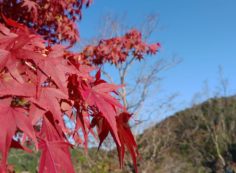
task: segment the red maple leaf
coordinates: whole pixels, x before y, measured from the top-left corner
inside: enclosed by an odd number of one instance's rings
[[[32,126],[28,118],[26,113],[23,109],[17,108],[12,107],[6,104],[0,104],[0,122],[1,126],[0,137],[1,138],[0,143],[0,150],[2,154],[1,165],[1,166],[3,170],[6,166],[7,157],[10,146],[11,148],[12,139],[15,133],[18,128],[28,135],[33,141],[37,144],[36,136],[35,136],[33,127]]]
[[[71,161],[69,149],[72,145],[67,142],[65,142],[63,133],[57,126],[51,114],[47,114],[44,118],[43,121],[43,125],[40,134],[40,136],[44,138],[42,138],[39,143],[39,147],[42,151],[42,152],[40,160],[39,173],[62,173],[66,172],[73,173],[75,172]]]
[[[116,143],[117,147],[118,155],[119,153],[120,166],[123,167],[123,163],[125,151],[126,147],[130,153],[134,164],[135,170],[135,172],[138,172],[137,167],[137,155],[138,157],[137,145],[134,138],[130,128],[128,122],[131,116],[132,115],[126,112],[123,112],[116,116],[116,120],[118,132],[118,136],[120,141],[120,145],[119,146],[117,138],[114,135],[114,133],[111,128],[107,120],[99,114],[92,119],[91,125],[92,129],[95,125],[96,126],[98,130],[98,134],[100,142],[99,145],[98,149],[99,149],[101,145],[110,132],[114,139]]]
[[[30,0],[23,0],[22,8],[23,7],[27,7],[28,8],[28,12],[32,12],[35,18],[35,21],[38,16],[38,9],[39,5],[35,2]]]
[[[86,82],[82,81],[81,84],[81,88],[79,89],[85,102],[89,104],[91,106],[96,106],[99,110],[104,118],[106,119],[110,126],[119,145],[120,145],[120,142],[117,131],[116,119],[117,111],[118,107],[121,110],[125,108],[119,103],[120,102],[113,97],[112,97],[110,93],[116,91],[116,89],[120,87],[112,84],[104,83],[104,81],[99,82],[97,80],[97,84],[91,87]]]
[[[136,173],[138,172],[137,167],[137,161],[136,159],[138,155],[137,146],[136,142],[130,128],[128,124],[128,122],[131,116],[132,115],[126,112],[124,112],[120,114],[116,117],[118,129],[118,132],[119,138],[121,142],[121,146],[118,146],[117,144],[117,150],[118,150],[121,167],[123,166],[124,155],[125,153],[125,148],[127,148],[129,152],[130,153],[134,164],[135,170]]]
[[[73,168],[72,161],[71,163],[69,148],[71,145],[68,143],[61,141],[41,141],[39,145],[39,147],[42,151],[42,156],[41,154],[40,162],[39,173],[65,173],[63,172],[73,173],[75,172]]]
[[[95,127],[96,125],[99,139],[99,142],[98,151],[101,146],[103,142],[108,135],[110,131],[110,127],[106,119],[104,118],[99,114],[100,115],[95,116],[92,120],[91,124],[91,128]]]

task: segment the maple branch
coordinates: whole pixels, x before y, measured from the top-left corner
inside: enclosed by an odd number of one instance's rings
[[[135,59],[133,56],[130,60],[119,65],[118,66],[119,75],[120,79],[120,84],[124,86],[125,86],[126,82],[125,83],[126,76],[128,72],[128,70],[132,65],[134,63]],[[126,87],[122,87],[121,92],[120,90],[120,95],[123,102],[124,106],[128,108],[127,97],[126,91]]]
[[[102,73],[107,77],[110,83],[114,83],[114,82],[111,75],[108,73],[103,69],[102,68]]]
[[[157,31],[159,23],[159,15],[155,13],[153,13],[148,15],[147,15],[141,26],[141,29],[140,29],[143,35],[143,39],[146,40],[147,40],[151,37],[153,33]]]
[[[135,103],[133,103],[128,106],[128,109],[133,111],[136,117],[142,108],[145,101],[146,101],[151,87],[158,83],[161,79],[158,77],[160,73],[171,68],[181,62],[179,59],[175,59],[175,58],[168,62],[167,62],[162,59],[157,61],[155,65],[151,68],[151,70],[148,74],[144,74],[139,76],[135,86],[134,89],[138,88],[136,87],[142,85],[142,87],[139,97]],[[131,94],[130,92],[129,94]]]

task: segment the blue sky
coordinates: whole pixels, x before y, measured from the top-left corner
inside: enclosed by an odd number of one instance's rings
[[[144,19],[147,14],[154,13],[159,14],[159,30],[153,34],[150,40],[160,42],[163,47],[157,57],[169,57],[175,54],[182,59],[182,63],[163,74],[164,80],[162,86],[163,92],[167,93],[178,92],[179,94],[178,101],[186,103],[190,102],[194,94],[202,89],[203,83],[207,80],[209,84],[209,88],[214,91],[218,84],[218,65],[222,66],[225,76],[229,81],[229,94],[236,93],[236,9],[235,11],[236,4],[235,0],[151,0],[95,0],[89,9],[84,10],[82,22],[79,24],[81,36],[89,38],[97,35],[97,29],[100,23],[101,16],[107,13],[111,12],[118,15],[126,14],[128,22],[135,24]]]

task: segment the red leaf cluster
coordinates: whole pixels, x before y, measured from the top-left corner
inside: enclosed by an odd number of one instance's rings
[[[66,1],[44,0],[35,1],[29,0],[8,0],[0,2],[1,15],[0,32],[0,141],[0,172],[6,172],[10,169],[6,159],[11,148],[16,148],[31,152],[27,147],[34,144],[36,150],[41,150],[41,155],[39,169],[39,173],[48,172],[74,172],[73,166],[71,162],[69,150],[72,146],[71,138],[76,145],[83,144],[86,150],[88,146],[88,135],[91,134],[95,137],[98,135],[100,141],[99,148],[109,133],[111,134],[116,144],[120,160],[122,167],[126,147],[132,157],[136,171],[137,173],[136,158],[138,154],[135,140],[129,127],[128,122],[131,116],[115,97],[120,86],[108,83],[102,79],[100,70],[92,77],[91,72],[97,69],[96,65],[100,65],[106,62],[116,64],[125,61],[127,57],[131,54],[138,59],[142,59],[144,54],[153,54],[158,50],[159,44],[148,45],[142,41],[141,34],[135,30],[131,31],[124,36],[101,41],[97,46],[88,46],[80,53],[71,53],[66,48],[61,45],[56,44],[50,45],[67,39],[71,44],[78,40],[77,30],[74,23],[81,14],[81,9],[84,4],[90,5],[91,0],[74,0]],[[72,128],[64,121],[65,116],[69,120],[69,124]]]
[[[71,146],[66,136],[72,136],[76,141],[82,143],[87,146],[88,133],[92,132],[90,119],[103,119],[106,124],[105,130],[99,129],[99,122],[94,123],[98,126],[98,134],[102,142],[110,131],[111,132],[117,144],[118,148],[122,149],[124,143],[119,132],[123,132],[118,122],[119,113],[126,110],[112,95],[119,87],[113,84],[109,84],[105,81],[101,79],[100,71],[93,77],[89,75],[93,68],[78,64],[74,65],[71,61],[64,56],[63,46],[54,46],[49,49],[43,46],[43,40],[38,36],[33,34],[21,25],[7,21],[5,22],[17,29],[13,32],[1,24],[0,29],[0,50],[1,54],[0,73],[0,113],[1,135],[0,150],[2,154],[1,165],[2,171],[7,168],[6,162],[8,153],[14,136],[18,134],[22,134],[26,135],[28,140],[35,144],[42,152],[39,170],[41,172],[61,172],[66,171],[73,172],[73,168],[70,161],[69,150]],[[71,121],[76,123],[75,129],[71,130],[67,128],[63,120],[63,116],[68,116]],[[24,141],[19,138],[13,141],[20,145],[24,145]],[[83,130],[83,140],[80,135],[79,130]]]
[[[149,45],[142,41],[142,37],[141,33],[136,30],[131,30],[122,37],[118,37],[105,40],[101,40],[98,45],[94,46],[90,45],[85,48],[81,54],[81,58],[86,60],[93,64],[98,65],[100,65],[106,63],[106,62],[117,65],[118,63],[122,63],[126,60],[128,56],[131,56],[139,60],[143,59],[144,54],[155,54],[161,45],[158,43]]]
[[[2,0],[0,3],[0,7],[1,13],[10,18],[18,22],[23,23],[30,28],[34,30],[44,37],[50,43],[60,43],[64,41],[68,41],[71,45],[75,43],[79,39],[78,35],[77,26],[74,24],[80,20],[82,15],[81,10],[84,6],[89,6],[93,0],[71,0],[67,1],[63,0],[8,0]],[[4,21],[0,16],[0,21],[4,23]]]

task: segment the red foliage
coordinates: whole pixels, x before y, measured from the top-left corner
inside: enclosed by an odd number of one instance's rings
[[[68,1],[62,0],[36,0],[38,1],[32,0],[1,0],[0,5],[1,13],[10,18],[18,22],[23,23],[40,34],[47,40],[51,43],[59,43],[63,41],[69,41],[70,44],[74,44],[78,39],[78,33],[77,28],[75,22],[78,22],[81,18],[82,15],[81,10],[84,5],[89,6],[92,0],[72,0]],[[1,19],[0,17],[1,22],[5,22]]]
[[[75,23],[81,15],[81,9],[84,3],[89,5],[91,1],[81,0],[62,1],[46,0],[33,1],[29,0],[5,0],[0,2],[0,7],[2,15],[0,26],[0,136],[0,150],[1,154],[0,171],[5,172],[10,169],[7,163],[7,156],[11,148],[16,148],[29,151],[26,147],[28,145],[35,145],[35,148],[42,151],[39,168],[39,172],[74,172],[70,157],[69,150],[73,145],[69,142],[68,136],[73,138],[76,144],[83,144],[87,149],[88,141],[88,134],[91,133],[96,137],[93,127],[97,127],[97,133],[100,140],[100,146],[110,132],[117,146],[120,159],[121,167],[123,163],[125,148],[130,152],[137,172],[136,159],[138,154],[135,140],[128,125],[128,121],[131,116],[115,97],[113,96],[121,86],[110,84],[101,79],[100,69],[95,76],[91,76],[91,72],[97,69],[95,65],[100,65],[107,62],[117,64],[126,60],[127,56],[131,54],[138,59],[142,59],[144,54],[150,53],[151,54],[155,53],[159,47],[159,44],[148,45],[142,41],[141,35],[138,31],[134,30],[128,33],[123,37],[109,39],[101,41],[98,46],[88,46],[82,53],[72,53],[61,45],[51,44],[63,41],[67,41],[72,44],[78,40],[78,32],[75,26]],[[75,128],[70,128],[64,123],[63,116],[67,116],[71,122],[75,124]],[[78,132],[83,131],[83,136]]]
[[[159,43],[155,44],[149,45],[143,42],[142,39],[141,33],[136,30],[131,30],[122,37],[118,37],[105,40],[101,40],[98,45],[94,46],[90,45],[88,46],[81,52],[80,56],[83,60],[84,59],[93,64],[100,65],[105,63],[108,62],[116,65],[123,62],[127,59],[127,57],[131,55],[132,56],[139,60],[143,59],[143,55],[146,54],[155,54],[157,50],[158,50],[160,46]]]

